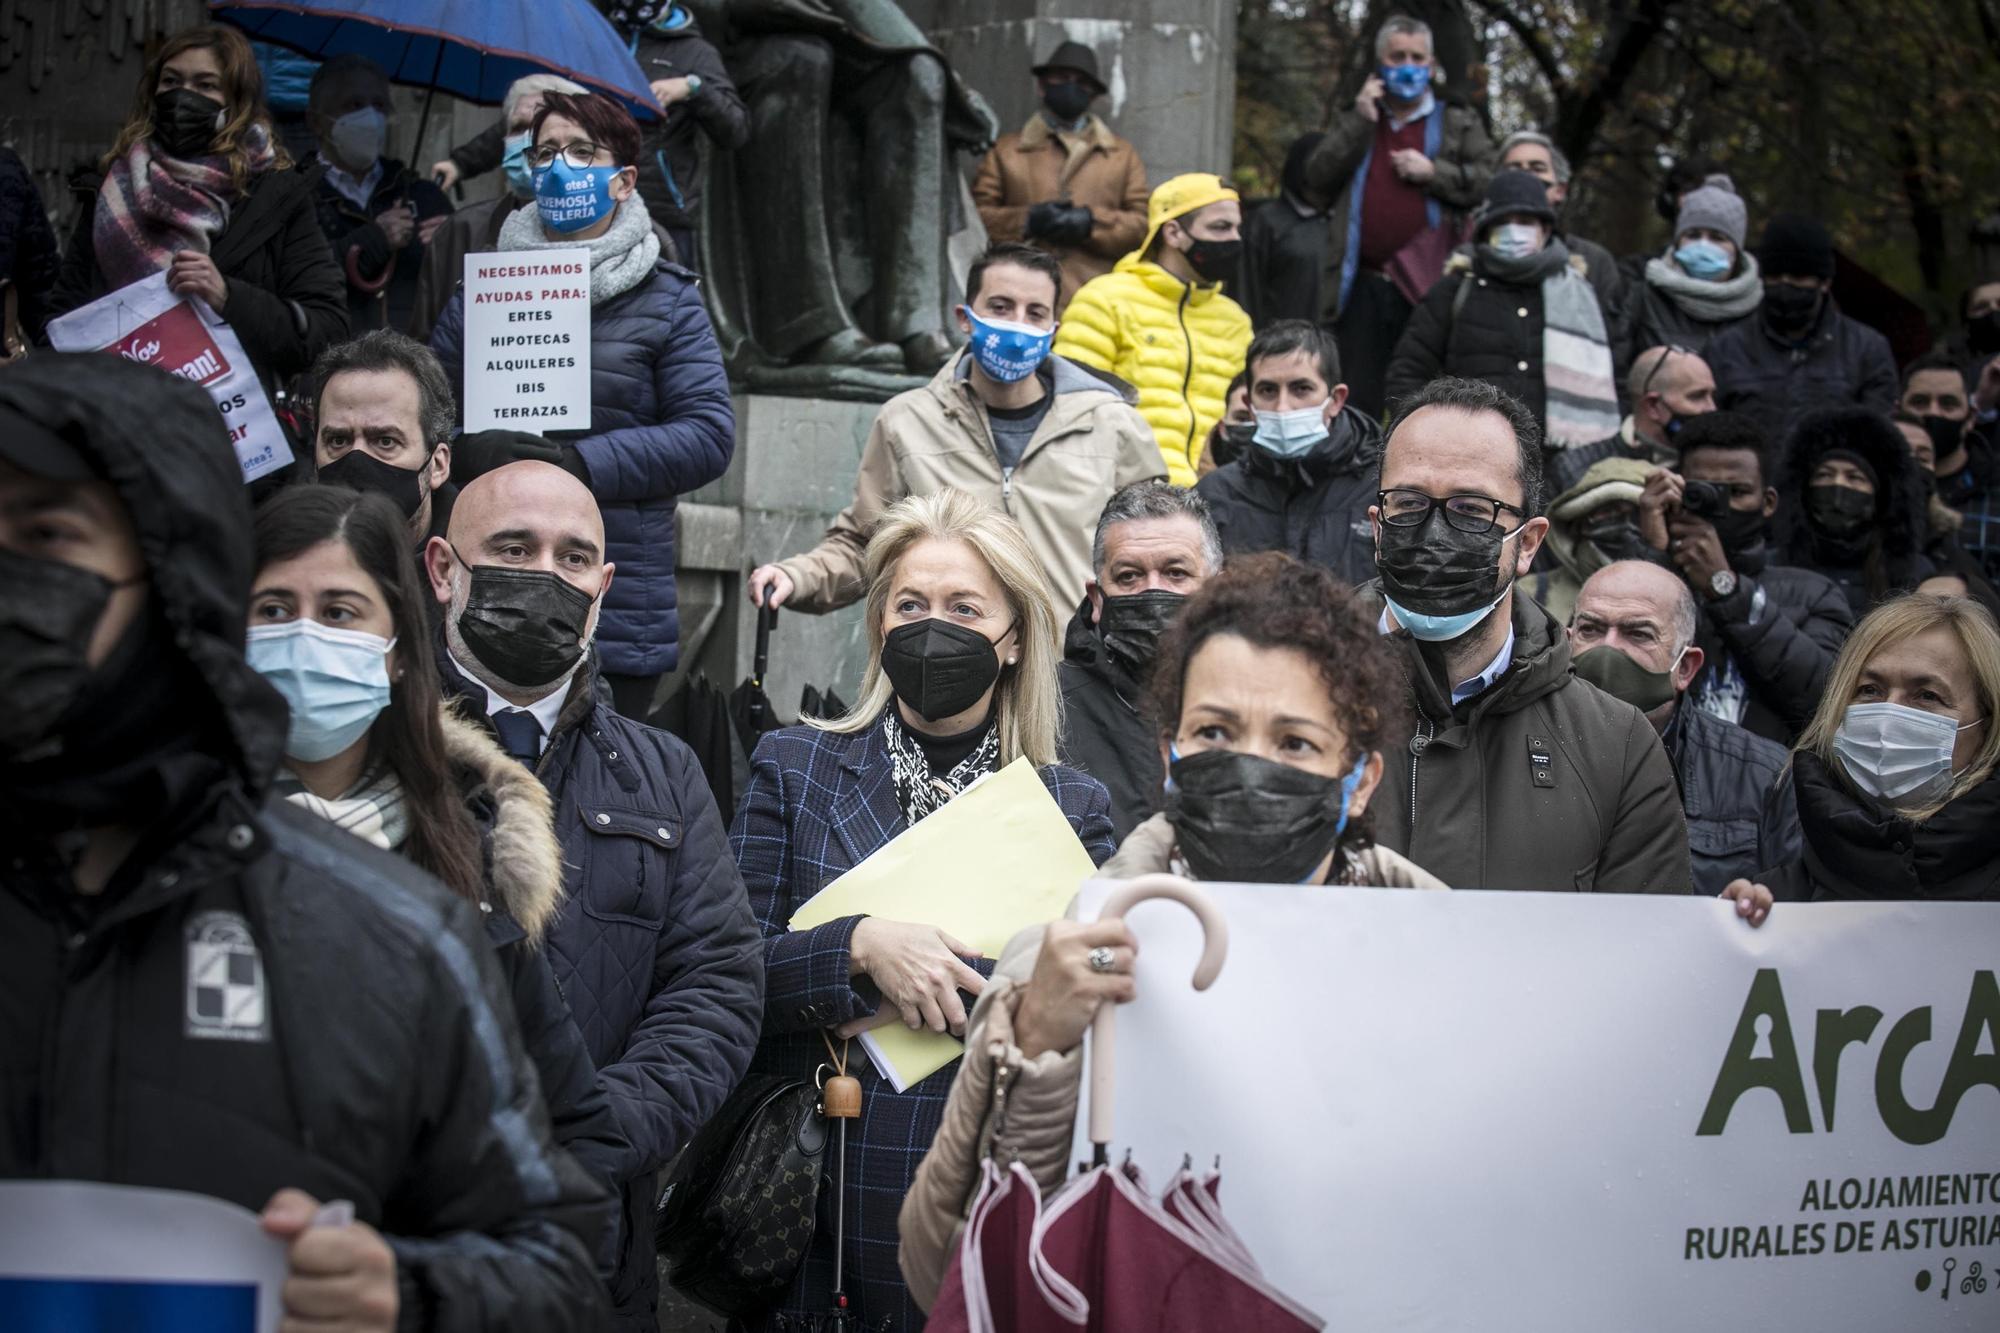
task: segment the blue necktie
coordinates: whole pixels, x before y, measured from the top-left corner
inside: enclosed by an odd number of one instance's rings
[[[526,710],[507,709],[492,715],[491,721],[502,746],[510,756],[533,768],[538,764],[543,729],[537,718]]]

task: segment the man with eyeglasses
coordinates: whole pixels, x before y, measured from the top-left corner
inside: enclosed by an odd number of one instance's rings
[[[1715,379],[1703,358],[1688,347],[1676,344],[1650,347],[1636,356],[1627,377],[1627,394],[1632,408],[1617,434],[1603,440],[1554,452],[1547,459],[1548,490],[1557,496],[1573,488],[1593,465],[1607,458],[1626,458],[1669,467],[1680,457],[1679,434],[1689,419],[1715,410]]]
[[[1395,794],[1376,803],[1377,839],[1458,888],[1690,893],[1692,885],[1686,827],[1671,767],[1652,727],[1638,710],[1572,675],[1566,630],[1538,604],[1514,593],[1514,581],[1527,574],[1549,527],[1542,515],[1540,432],[1525,406],[1484,382],[1443,377],[1403,402],[1385,443],[1373,521],[1384,633],[1394,633],[1406,652],[1416,716],[1408,744],[1386,746],[1382,792]]]

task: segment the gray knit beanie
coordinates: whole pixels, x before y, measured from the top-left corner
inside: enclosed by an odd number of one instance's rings
[[[1705,184],[1684,196],[1675,224],[1676,241],[1693,228],[1710,229],[1726,235],[1740,252],[1744,248],[1747,231],[1747,212],[1745,203],[1736,193],[1718,184]]]

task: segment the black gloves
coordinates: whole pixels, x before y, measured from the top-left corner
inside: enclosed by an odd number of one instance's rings
[[[1060,201],[1048,201],[1031,205],[1023,235],[1029,240],[1037,239],[1060,245],[1080,245],[1088,239],[1094,224],[1094,218],[1089,208]]]
[[[511,463],[528,460],[543,461],[562,468],[587,486],[591,483],[589,471],[579,450],[572,444],[519,431],[493,429],[482,432],[463,434],[452,442],[452,480],[461,486],[488,472]]]

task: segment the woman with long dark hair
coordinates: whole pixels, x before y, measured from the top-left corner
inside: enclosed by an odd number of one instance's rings
[[[51,318],[163,270],[172,292],[202,299],[232,325],[267,389],[305,371],[321,350],[347,335],[345,284],[315,217],[313,194],[319,168],[298,172],[272,131],[259,71],[247,40],[234,28],[204,25],[168,40],[146,65],[124,127],[88,187],[92,197],[79,210],[48,310]]]
[[[563,875],[549,797],[539,781],[481,730],[443,707],[434,665],[424,589],[408,553],[406,521],[386,497],[333,486],[300,486],[279,492],[257,510],[254,530],[258,569],[251,596],[246,657],[291,705],[285,762],[273,792],[367,841],[405,857],[484,910],[489,934],[507,974],[525,1044],[538,1069],[556,1140],[601,1180],[609,1182],[619,1133],[582,1041],[538,944],[562,900]]]

